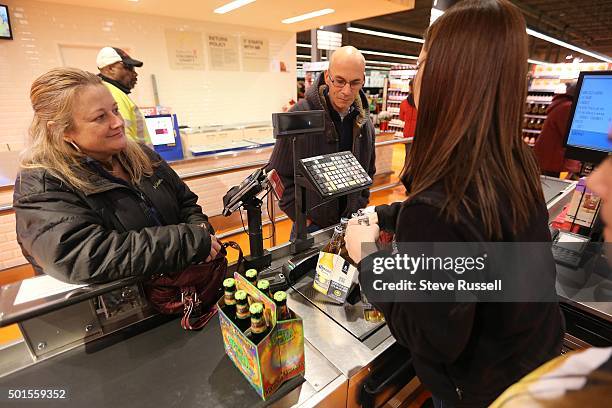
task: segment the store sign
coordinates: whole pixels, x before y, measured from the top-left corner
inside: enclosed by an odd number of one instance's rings
[[[322,30],[317,30],[317,45],[318,49],[323,50],[334,50],[342,46],[342,34],[334,32]]]
[[[263,38],[246,37],[242,37],[241,41],[242,51],[243,71],[268,71],[270,64],[268,40]]]
[[[206,42],[208,50],[209,64],[210,70],[231,71],[240,71],[239,56],[239,50],[237,37],[226,34],[221,34],[209,33],[206,37]]]
[[[171,69],[192,70],[204,70],[202,32],[179,31],[173,30],[166,30],[165,32],[167,47],[168,57]]]

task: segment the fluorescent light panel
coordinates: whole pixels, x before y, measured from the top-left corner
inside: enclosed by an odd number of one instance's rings
[[[242,7],[255,1],[256,0],[235,0],[217,8],[214,11],[214,13],[219,14],[224,14],[228,12],[232,11],[238,8]]]
[[[352,26],[347,28],[347,31],[359,33],[369,35],[400,40],[410,42],[420,43],[424,43],[424,39],[413,37],[383,32],[353,27]]]
[[[315,11],[301,15],[285,19],[281,21],[282,23],[286,24],[290,24],[321,16],[333,13],[335,12],[335,10],[330,8],[326,8],[319,10]]]
[[[591,57],[605,62],[612,63],[612,59],[609,58],[584,49],[560,40],[549,36],[531,29],[527,27],[527,34],[535,37],[563,47],[574,51],[579,52],[585,55],[591,56]]]
[[[383,56],[396,58],[411,59],[418,60],[418,57],[409,55],[401,54],[390,53],[374,51],[367,51],[361,50],[361,54],[372,55]]]
[[[528,63],[540,65],[552,65],[552,63],[536,60],[531,59],[527,59]]]
[[[312,45],[308,44],[297,43],[296,45],[297,47],[308,48],[312,48]]]
[[[405,64],[394,62],[383,61],[373,60],[366,60],[366,64],[373,64],[390,65],[390,66],[397,65],[405,65]]]

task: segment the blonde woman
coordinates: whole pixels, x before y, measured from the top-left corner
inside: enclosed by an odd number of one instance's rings
[[[206,216],[197,202],[198,198],[168,165],[155,152],[126,138],[124,124],[112,95],[96,75],[74,68],[56,68],[36,79],[32,85],[30,95],[34,116],[30,129],[30,145],[22,157],[21,170],[16,180],[13,204],[16,215],[17,238],[25,257],[39,273],[43,272],[63,281],[78,283],[105,282],[129,276],[179,272],[191,264],[214,258],[221,247]]]

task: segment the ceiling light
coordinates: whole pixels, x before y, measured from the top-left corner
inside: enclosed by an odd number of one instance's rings
[[[392,69],[389,67],[380,67],[370,66],[366,66],[365,69],[368,70],[379,70],[388,71]]]
[[[418,57],[409,55],[401,54],[390,53],[374,51],[370,51],[360,50],[362,54],[374,55],[398,58],[411,59],[418,60]]]
[[[281,21],[282,23],[286,24],[290,24],[301,21],[333,13],[335,12],[335,10],[330,8],[326,8],[301,15],[285,19]]]
[[[568,54],[565,58],[567,60],[569,60],[573,58],[573,55],[572,54]]]
[[[420,38],[401,35],[371,30],[365,29],[350,26],[347,27],[347,31],[376,36],[394,39],[411,42],[420,43],[424,43],[424,40]]]
[[[373,60],[366,60],[366,64],[373,64],[390,65],[392,66],[397,65],[405,65],[405,64],[394,62],[383,61]]]
[[[299,47],[307,48],[311,48],[313,47],[309,44],[301,43],[297,43],[296,46]]]
[[[560,40],[549,36],[531,29],[527,28],[527,34],[532,36],[552,43],[563,47],[580,53],[605,62],[612,63],[612,59],[606,56],[600,55],[582,48],[576,46]]]
[[[553,65],[553,63],[546,62],[537,60],[529,59],[528,58],[527,62],[532,64],[541,65]]]
[[[238,8],[242,7],[255,1],[256,0],[235,0],[215,9],[213,13],[220,14],[224,14],[228,12],[232,11]]]
[[[298,58],[302,58],[311,59],[311,56],[309,55],[302,55],[298,54],[297,57]]]

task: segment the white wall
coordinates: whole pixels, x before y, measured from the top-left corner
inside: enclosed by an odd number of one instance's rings
[[[108,45],[126,48],[134,58],[144,61],[144,66],[139,69],[139,82],[130,97],[140,106],[154,106],[154,100],[151,74],[155,74],[161,105],[172,107],[182,125],[198,126],[219,123],[270,121],[271,113],[279,111],[296,94],[295,53],[295,34],[204,22],[70,6],[26,0],[3,0],[9,7],[14,41],[0,41],[0,142],[18,146],[23,143],[32,114],[29,102],[29,88],[34,79],[51,68],[63,65],[63,60],[84,61],[88,54],[92,55],[91,65],[79,67],[93,71],[95,64],[94,60],[98,49]],[[172,70],[168,60],[165,33],[167,29],[238,35],[254,35],[268,39],[271,61],[284,61],[289,72],[230,72],[203,70]]]

